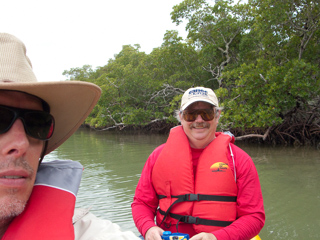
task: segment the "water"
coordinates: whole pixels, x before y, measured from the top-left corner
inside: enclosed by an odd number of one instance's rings
[[[91,211],[97,216],[118,223],[123,230],[130,230],[139,235],[132,220],[130,205],[132,201],[136,185],[145,162],[151,152],[159,145],[166,141],[167,135],[141,135],[119,134],[107,132],[101,132],[85,129],[80,129],[61,146],[45,158],[49,160],[58,159],[69,159],[79,161],[84,167],[84,172],[77,199],[76,207],[91,207]],[[255,145],[247,145],[240,143],[236,143],[251,156],[258,170],[263,194],[266,213],[266,224],[259,235],[263,240],[270,239],[320,239],[320,188],[319,184],[320,180],[320,151],[310,147],[297,148],[285,147],[266,147]]]
[[[319,230],[320,224],[320,173],[320,151],[315,149],[306,147],[302,148],[280,147],[276,148],[268,147],[261,148],[254,146],[242,147],[252,156],[258,171],[265,203],[266,219],[266,224],[260,235],[264,239],[320,239],[320,234]]]

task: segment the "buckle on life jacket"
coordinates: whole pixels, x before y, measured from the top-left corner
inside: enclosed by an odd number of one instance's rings
[[[197,225],[198,224],[198,220],[199,218],[198,217],[188,216],[184,216],[184,221],[183,222],[191,224],[196,224]]]
[[[199,194],[186,194],[187,198],[186,197],[186,201],[199,201]]]

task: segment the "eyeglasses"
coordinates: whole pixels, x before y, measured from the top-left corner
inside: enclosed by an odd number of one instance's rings
[[[189,122],[195,121],[198,115],[200,115],[203,120],[206,121],[210,121],[214,119],[214,117],[215,111],[212,109],[198,109],[190,111],[184,110],[182,115],[184,119],[185,120]]]
[[[26,109],[23,109],[5,106],[0,106],[0,134],[6,133],[12,126],[19,117],[23,123],[27,135],[40,140],[48,140],[53,135],[54,125],[54,118],[50,113],[42,111]]]

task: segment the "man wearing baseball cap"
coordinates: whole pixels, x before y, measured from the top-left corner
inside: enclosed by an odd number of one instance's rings
[[[265,215],[259,179],[256,169],[250,156],[233,144],[234,138],[232,134],[227,134],[216,131],[221,112],[218,100],[215,94],[210,88],[196,87],[187,90],[182,96],[180,109],[177,115],[182,125],[171,129],[167,142],[155,149],[149,157],[142,171],[141,177],[138,183],[132,205],[133,218],[139,231],[146,240],[160,240],[164,231],[178,232],[190,235],[190,240],[219,240],[250,239],[257,235],[264,225]]]
[[[90,113],[100,97],[101,91],[99,87],[91,83],[77,81],[55,82],[38,82],[33,72],[31,63],[26,54],[26,47],[19,39],[12,35],[5,33],[0,33],[0,236],[1,240],[45,240],[51,240],[122,239],[139,239],[131,232],[121,232],[118,226],[106,220],[99,219],[84,209],[75,211],[75,200],[80,183],[83,166],[77,162],[60,160],[48,162],[41,162],[44,156],[57,148],[71,136],[79,127]]]

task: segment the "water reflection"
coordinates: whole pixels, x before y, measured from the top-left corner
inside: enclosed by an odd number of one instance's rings
[[[133,222],[131,214],[131,204],[133,197],[135,188],[145,161],[155,147],[165,142],[167,136],[153,135],[130,135],[114,134],[107,132],[102,132],[92,131],[85,129],[80,129],[58,149],[48,155],[46,159],[50,160],[55,159],[70,159],[78,161],[84,166],[84,171],[77,199],[76,207],[92,207],[91,211],[99,217],[111,220],[120,225],[123,230],[131,230],[138,234]]]
[[[320,185],[319,187],[320,176],[319,172],[320,168],[320,156],[318,151],[310,147],[297,148],[289,147],[270,147],[248,146],[240,146],[252,156],[258,171],[264,199],[266,215],[266,224],[260,236],[266,239],[320,239],[320,234],[318,230],[320,226]]]
[[[71,159],[81,162],[84,167],[83,177],[77,199],[77,207],[92,207],[92,212],[99,217],[111,220],[119,224],[123,230],[131,230],[138,234],[132,219],[130,206],[136,185],[145,162],[151,152],[159,145],[166,141],[167,136],[161,135],[127,135],[96,131],[85,129],[80,129],[65,143],[57,150],[48,155],[46,159]],[[319,212],[320,206],[320,193],[319,180],[320,160],[319,151],[312,148],[269,147],[254,145],[245,145],[238,141],[237,145],[243,149],[253,158],[259,174],[265,205],[267,219],[266,224],[260,235],[262,239],[320,239],[318,231],[320,224]]]

